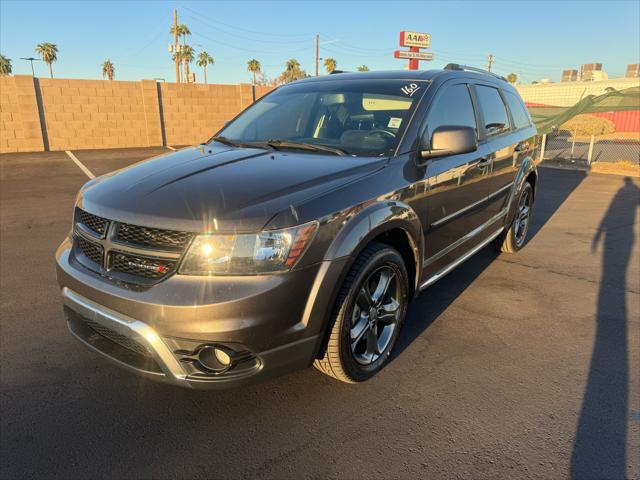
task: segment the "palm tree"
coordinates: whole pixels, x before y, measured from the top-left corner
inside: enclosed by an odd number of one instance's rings
[[[43,61],[48,64],[50,71],[50,75],[53,79],[52,65],[57,59],[58,47],[54,44],[45,42],[40,44],[36,46],[35,52],[40,55]]]
[[[208,65],[213,65],[215,62],[214,58],[205,51],[199,53],[197,61],[197,65],[203,68],[204,78],[204,83],[207,84],[207,78],[206,69]]]
[[[170,28],[169,32],[172,36],[174,34],[174,30],[178,30],[177,33],[178,38],[182,38],[182,48],[186,47],[186,35],[192,35],[187,25],[183,24],[178,24],[176,29],[174,29],[173,24]],[[179,60],[180,78],[182,78],[183,74],[182,63],[182,56],[179,50],[178,52],[174,52],[171,59],[175,62],[176,56]]]
[[[337,62],[335,59],[331,58],[328,58],[324,59],[324,65],[326,69],[329,74],[336,70],[337,66]]]
[[[193,47],[186,45],[182,45],[181,58],[183,62],[186,81],[188,84],[189,74],[189,65],[194,59],[194,55],[195,53]]]
[[[115,68],[113,63],[108,59],[102,64],[102,72],[103,78],[108,78],[108,80],[113,80],[115,75]]]
[[[178,61],[179,71],[179,78],[182,79],[182,56],[180,51],[176,51],[172,53],[172,61],[175,62],[177,58]]]
[[[183,45],[186,45],[186,37],[187,35],[191,35],[191,33],[187,25],[183,24],[178,24],[177,27],[177,33],[179,38],[182,37],[183,43]],[[172,25],[169,32],[172,36],[174,33],[174,29],[173,25]]]
[[[507,81],[512,84],[515,84],[518,78],[517,74],[513,73],[510,73],[507,77]]]
[[[285,71],[281,74],[279,79],[281,83],[288,83],[300,79],[308,77],[306,71],[302,70],[299,62],[295,59],[291,59],[286,62],[285,67]]]
[[[1,54],[0,55],[0,76],[7,76],[11,74],[12,70],[11,59],[8,58]]]
[[[261,65],[259,61],[255,59],[251,60],[247,62],[247,70],[253,74],[253,85],[256,85],[256,76],[261,70]]]
[[[365,72],[370,71],[369,67],[365,65],[361,65],[357,67],[357,71],[361,72]]]

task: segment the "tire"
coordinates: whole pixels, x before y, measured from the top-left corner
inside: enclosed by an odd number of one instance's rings
[[[515,215],[511,224],[506,232],[496,238],[494,245],[498,251],[508,253],[514,253],[520,250],[526,243],[527,234],[530,226],[531,220],[533,201],[533,188],[527,180],[524,184],[518,196]]]
[[[388,245],[374,242],[366,247],[353,264],[340,289],[329,325],[328,340],[322,357],[314,361],[314,366],[322,372],[338,380],[348,383],[357,383],[367,380],[376,374],[386,363],[394,346],[406,314],[409,297],[409,282],[406,266],[400,254]]]

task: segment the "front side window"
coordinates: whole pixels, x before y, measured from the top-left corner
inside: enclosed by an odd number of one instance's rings
[[[496,88],[480,85],[476,85],[475,89],[478,102],[482,114],[484,131],[489,137],[501,134],[509,130],[510,126],[506,109],[499,92]]]
[[[508,91],[504,91],[504,95],[507,103],[511,112],[514,123],[515,128],[523,128],[527,127],[531,125],[531,120],[527,110],[522,101],[514,94]]]
[[[429,82],[400,80],[338,80],[295,84],[282,87],[258,102],[248,109],[217,135],[225,139],[241,144],[258,145],[271,144],[277,148],[295,143],[309,147],[316,146],[338,149],[348,155],[365,156],[384,156],[393,152],[418,102],[428,87]]]
[[[436,99],[434,104],[429,110],[427,121],[427,128],[425,132],[424,145],[430,145],[430,139],[436,129],[442,126],[460,126],[471,127],[477,131],[476,119],[472,102],[468,88],[466,84],[458,84],[447,87],[445,91]]]

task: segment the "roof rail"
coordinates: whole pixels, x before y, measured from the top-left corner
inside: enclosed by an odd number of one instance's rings
[[[468,71],[476,72],[491,75],[500,79],[507,81],[508,80],[504,77],[484,69],[463,65],[452,63],[448,63],[444,68],[444,70]]]
[[[329,73],[330,74],[334,74],[349,73],[342,70],[334,70]]]

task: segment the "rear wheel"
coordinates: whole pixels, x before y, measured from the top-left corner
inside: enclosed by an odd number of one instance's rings
[[[395,249],[383,244],[373,243],[362,252],[352,267],[342,286],[335,306],[327,345],[323,356],[315,361],[314,366],[324,373],[344,382],[353,383],[364,381],[376,374],[386,362],[394,346],[406,313],[408,301],[408,275],[403,259]]]
[[[533,202],[533,188],[529,182],[525,182],[518,197],[518,202],[514,218],[508,230],[496,239],[495,243],[495,247],[500,251],[508,253],[514,253],[520,250],[524,246],[531,221],[531,217]]]

